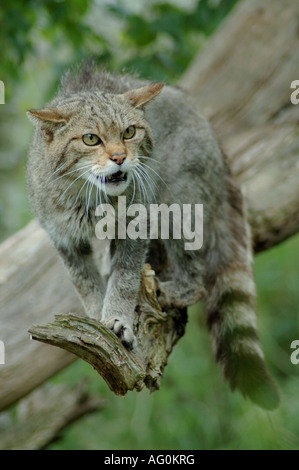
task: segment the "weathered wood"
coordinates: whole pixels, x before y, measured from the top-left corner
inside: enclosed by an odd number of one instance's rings
[[[290,83],[298,78],[299,48],[298,23],[299,4],[297,0],[265,0],[262,4],[257,0],[246,0],[240,2],[192,64],[180,83],[191,94],[194,105],[211,120],[231,164],[233,172],[240,183],[248,203],[249,222],[252,228],[255,250],[259,251],[279,243],[299,230],[299,196],[298,173],[299,134],[298,117],[299,108],[290,103]],[[28,227],[5,242],[0,248],[1,263],[0,268],[0,339],[6,344],[6,366],[0,365],[0,408],[7,406],[28,392],[75,358],[69,352],[29,340],[27,331],[33,323],[44,324],[53,319],[55,314],[73,312],[80,317],[82,310],[72,287],[46,236],[34,221]]]
[[[182,78],[181,84],[191,96],[194,104],[212,123],[231,164],[233,172],[242,185],[248,204],[249,218],[253,233],[255,250],[260,251],[281,242],[299,230],[299,166],[298,162],[299,146],[299,105],[293,105],[290,100],[291,82],[298,78],[299,48],[298,21],[299,13],[299,2],[295,0],[287,0],[282,2],[278,0],[247,0],[238,3],[233,11],[222,24],[216,34],[207,43],[205,48],[200,52]]]
[[[248,216],[252,231],[254,249],[256,253],[271,247],[297,233],[299,226],[299,163],[298,159],[299,151],[299,126],[291,123],[281,125],[267,124],[238,133],[227,139],[225,143],[226,152],[230,157],[232,171],[240,183],[248,207]]]
[[[44,326],[33,326],[29,330],[34,339],[66,349],[91,364],[104,379],[112,391],[118,395],[123,395],[129,390],[135,389],[139,391],[145,386],[152,391],[159,389],[165,365],[174,345],[183,334],[187,317],[185,310],[175,310],[163,312],[157,300],[154,273],[149,265],[145,265],[143,272],[141,287],[138,300],[138,307],[134,329],[137,341],[137,347],[133,352],[129,352],[122,344],[113,332],[94,319],[69,315],[56,316],[55,321]]]
[[[74,387],[63,385],[52,385],[46,384],[31,393],[17,405],[15,412],[13,417],[8,411],[1,414],[0,427],[0,450],[36,450],[44,448],[52,441],[58,437],[60,432],[69,424],[86,414],[102,408],[106,404],[104,400],[98,397],[93,397],[88,395],[84,382]]]
[[[82,312],[80,303],[74,293],[73,287],[65,274],[64,268],[58,259],[54,250],[51,246],[44,231],[33,221],[28,226],[0,245],[0,338],[5,344],[5,364],[0,366],[0,410],[10,405],[42,383],[58,371],[74,361],[75,357],[63,350],[40,344],[31,340],[27,329],[39,318],[46,323],[52,319],[57,310],[63,312],[73,311],[78,313]]]

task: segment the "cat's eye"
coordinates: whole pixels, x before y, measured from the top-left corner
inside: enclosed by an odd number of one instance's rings
[[[134,137],[136,133],[136,129],[135,126],[132,125],[128,127],[125,131],[123,135],[124,139],[130,139]]]
[[[101,140],[97,135],[93,134],[86,134],[82,136],[82,139],[85,144],[89,146],[93,146],[98,145],[103,142]]]

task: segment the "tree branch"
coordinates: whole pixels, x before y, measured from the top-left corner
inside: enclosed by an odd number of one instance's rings
[[[1,413],[0,430],[0,450],[37,450],[45,447],[56,438],[65,427],[74,421],[86,414],[102,408],[105,404],[103,399],[96,397],[92,397],[88,395],[85,384],[82,382],[77,386],[73,387],[62,385],[50,386],[47,383],[31,393],[17,405],[13,418],[9,412]],[[2,424],[5,420],[5,429],[2,429]]]
[[[242,0],[234,9],[195,59],[181,80],[181,84],[191,96],[193,105],[212,122],[218,136],[231,165],[233,173],[241,184],[248,205],[249,219],[253,234],[254,246],[256,252],[269,248],[293,235],[299,231],[299,187],[298,183],[299,171],[298,161],[299,147],[299,105],[293,105],[290,100],[291,82],[298,78],[299,46],[298,26],[299,4],[297,0],[266,0],[262,3],[258,0]]]
[[[65,349],[91,364],[104,379],[112,391],[118,395],[123,395],[129,390],[135,389],[139,391],[145,386],[152,391],[159,389],[165,365],[174,345],[183,334],[186,321],[186,310],[173,310],[166,313],[162,312],[156,296],[156,289],[154,273],[149,265],[145,265],[143,273],[134,328],[137,341],[137,347],[134,353],[127,350],[113,332],[94,319],[69,315],[57,315],[54,322],[43,326],[32,326],[29,331],[34,339]]]

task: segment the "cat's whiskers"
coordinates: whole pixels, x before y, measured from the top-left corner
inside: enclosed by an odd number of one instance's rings
[[[95,207],[97,207],[98,195],[99,190],[98,185],[98,179],[97,175],[93,175],[93,186],[91,190],[91,194],[94,188],[95,192]]]
[[[102,204],[102,193],[104,197],[106,203],[110,203],[110,201],[106,191],[105,176],[106,175],[95,175],[94,183],[93,183],[96,188],[97,193],[100,199],[100,204]]]
[[[89,164],[91,163],[87,164],[79,168],[73,169],[73,170],[61,175],[53,180],[54,181],[56,181],[71,174],[86,168],[91,168],[91,164]]]
[[[143,183],[144,185],[144,180],[147,184],[147,185],[151,192],[156,203],[157,203],[156,194],[158,190],[158,187],[156,183],[150,176],[147,172],[145,168],[142,167],[140,163],[136,165],[136,171],[139,175],[139,176]],[[150,202],[150,200],[147,190],[146,193],[148,202]]]
[[[140,178],[140,176],[137,170],[137,163],[135,163],[132,174],[133,176],[133,181],[138,184],[140,197],[144,198],[143,199],[143,203],[145,202],[144,191],[144,190],[141,185],[139,180]]]
[[[103,189],[102,190],[99,186],[98,188],[98,193],[100,201],[100,205],[104,204],[103,203],[102,199],[103,195],[105,199],[105,188]],[[101,185],[102,187],[102,182]]]
[[[104,183],[104,195],[106,203],[109,204],[110,202],[110,200],[106,190],[106,186]]]
[[[88,200],[88,189],[90,182],[90,175],[89,175],[87,180],[87,184],[85,190],[85,212],[88,217],[87,198]]]
[[[72,207],[72,210],[75,205],[76,207],[76,204],[79,198],[81,193],[85,186],[88,182],[88,179],[86,179],[82,185],[80,190],[78,194],[77,195],[76,199]]]
[[[110,204],[110,201],[109,196],[108,196],[105,182],[106,181],[103,182],[102,178],[103,176],[104,180],[105,180],[105,175],[104,177],[103,175],[101,178],[101,185],[103,186],[103,190],[102,191],[104,196],[105,202],[105,203]]]
[[[95,198],[96,208],[98,204],[103,205],[102,194],[106,203],[109,204],[110,202],[109,196],[107,194],[106,190],[106,186],[101,176],[92,173],[89,175],[81,189],[76,199],[77,200],[85,185],[85,211],[88,217],[90,209],[90,204],[92,197],[92,193],[95,188]]]
[[[89,211],[91,194],[93,189],[94,183],[95,178],[96,180],[96,176],[92,174],[88,176],[88,185],[87,185],[85,194],[86,196],[86,215],[89,216]]]
[[[146,189],[147,198],[147,202],[150,203],[152,199],[150,198],[148,189],[150,190],[155,202],[157,203],[156,196],[155,192],[149,179],[148,180],[148,175],[146,175],[144,171],[139,166],[138,171],[140,176],[143,182]]]
[[[150,202],[145,184],[144,183],[142,176],[139,172],[138,169],[138,167],[136,167],[136,171],[135,173],[139,187],[142,193],[143,199],[143,203],[144,205],[149,203]]]
[[[167,184],[159,174],[160,173],[158,173],[150,166],[145,163],[140,161],[141,160],[138,160],[140,165],[144,167],[145,167],[153,172],[165,185],[167,188]]]
[[[157,164],[160,165],[163,163],[155,159],[153,159],[153,157],[146,156],[142,155],[138,155],[137,158],[142,163],[141,159],[142,160],[144,159],[146,160],[150,160],[153,164]]]
[[[129,205],[130,207],[133,202],[135,197],[136,191],[136,185],[134,172],[132,172],[133,189],[133,194],[130,201]]]
[[[98,202],[100,198],[100,203],[101,203],[100,188],[99,190],[98,182],[98,178],[96,178],[96,208],[99,204]]]
[[[155,179],[151,178],[151,177],[145,168],[140,164],[138,164],[138,169],[144,176],[144,177],[147,181],[150,187],[155,188],[157,192],[159,189],[159,187]]]
[[[139,174],[138,176],[137,172],[138,171],[134,172],[134,179],[136,176],[136,181],[138,185],[140,194],[140,198],[141,197],[143,196],[143,202],[144,204],[144,193],[143,193],[141,185],[139,181]]]
[[[88,168],[85,172],[81,173],[75,180],[71,182],[61,195],[58,200],[59,202],[61,199],[64,195],[76,181],[90,171],[90,168]]]
[[[55,175],[57,172],[62,171],[63,168],[68,165],[68,162],[65,162],[63,163],[57,168],[56,169],[51,175],[51,177]]]
[[[96,208],[98,205],[102,205],[102,181],[101,177],[97,175],[96,178],[95,182],[96,192]]]

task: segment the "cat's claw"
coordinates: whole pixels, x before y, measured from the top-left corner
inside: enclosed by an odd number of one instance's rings
[[[127,349],[131,350],[137,347],[137,342],[131,326],[129,322],[125,320],[116,317],[112,317],[102,322],[106,327],[112,330],[121,341]]]

